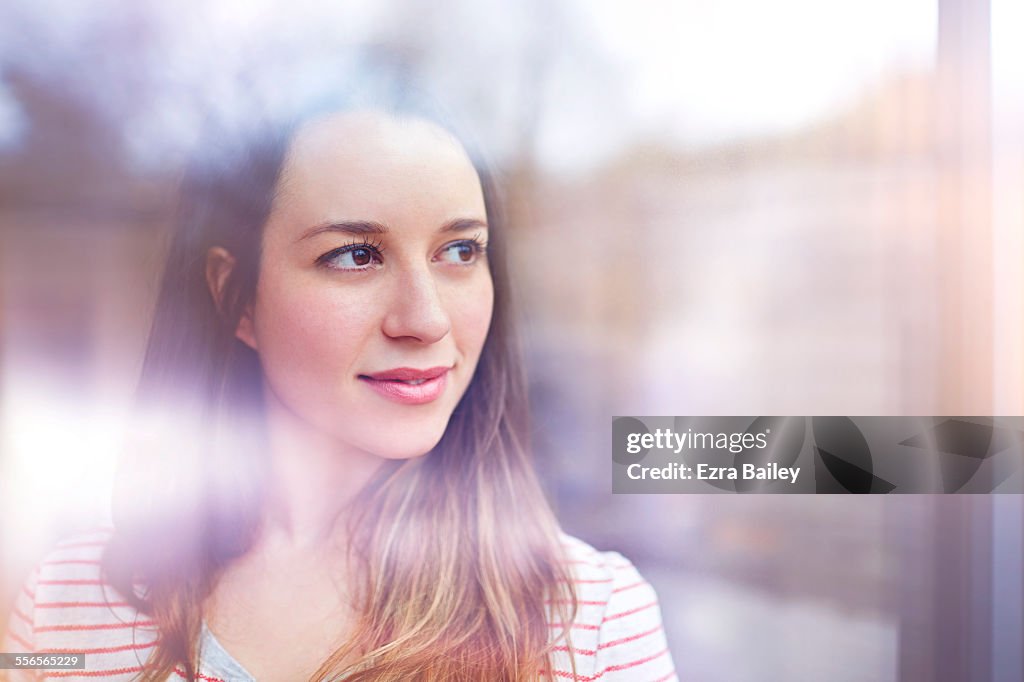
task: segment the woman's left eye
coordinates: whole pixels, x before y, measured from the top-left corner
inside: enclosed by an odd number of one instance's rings
[[[480,242],[472,240],[464,240],[447,245],[442,248],[438,260],[443,260],[449,263],[459,265],[468,265],[473,264],[484,251],[484,245]]]

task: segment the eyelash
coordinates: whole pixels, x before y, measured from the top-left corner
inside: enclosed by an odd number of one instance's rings
[[[467,266],[475,264],[480,257],[486,255],[487,249],[487,242],[482,239],[479,233],[470,238],[459,240],[446,245],[442,248],[442,253],[448,250],[461,245],[466,245],[470,246],[473,252],[474,259],[467,263],[454,264],[461,266]]]
[[[372,267],[346,268],[338,268],[329,264],[331,260],[343,254],[352,252],[361,249],[365,249],[371,252],[372,256],[379,260],[384,252],[381,241],[374,242],[364,239],[357,242],[352,242],[328,251],[317,258],[316,264],[322,266],[337,270],[368,270]]]
[[[319,256],[315,261],[316,265],[336,270],[361,272],[367,270],[376,269],[375,265],[380,265],[384,251],[381,241],[369,241],[364,239],[357,242],[353,242],[333,249]],[[353,252],[361,249],[368,250],[377,262],[373,265],[362,266],[353,268],[343,268],[330,265],[331,260],[343,254]],[[473,252],[474,260],[470,262],[452,265],[467,266],[475,264],[480,257],[486,255],[487,249],[487,242],[482,239],[480,233],[470,238],[456,241],[446,245],[442,248],[441,253],[461,245],[469,245]]]

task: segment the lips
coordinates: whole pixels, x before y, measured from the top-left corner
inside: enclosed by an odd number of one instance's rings
[[[447,382],[447,373],[451,368],[445,365],[426,369],[420,369],[405,367],[391,369],[371,374],[359,375],[359,379],[381,396],[402,404],[424,404],[436,400],[443,392]]]

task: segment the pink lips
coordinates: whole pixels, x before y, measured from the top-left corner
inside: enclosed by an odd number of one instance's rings
[[[444,391],[450,367],[440,366],[427,369],[418,369],[405,367],[388,370],[368,375],[361,375],[357,378],[363,381],[371,388],[383,396],[399,403],[413,405],[429,403],[437,399]]]

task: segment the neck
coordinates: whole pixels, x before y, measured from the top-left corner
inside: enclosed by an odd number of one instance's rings
[[[267,390],[266,403],[267,428],[270,456],[270,485],[260,538],[260,545],[288,552],[314,552],[344,547],[346,522],[349,517],[350,503],[387,460],[367,452],[343,447],[333,438],[305,422],[283,405]]]

